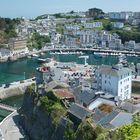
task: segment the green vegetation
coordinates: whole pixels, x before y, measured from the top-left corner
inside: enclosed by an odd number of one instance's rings
[[[97,126],[93,128],[93,127],[88,120],[86,120],[80,124],[76,132],[76,140],[96,140],[99,136],[101,134],[107,131],[100,126]]]
[[[38,33],[34,33],[30,39],[28,41],[28,45],[27,45],[29,49],[34,49],[32,48],[41,49],[43,45],[47,44],[45,43],[50,43],[50,37],[48,36],[42,36]]]
[[[132,93],[136,94],[140,94],[140,83],[138,82],[132,82]]]
[[[133,116],[133,120],[132,124],[125,125],[119,128],[114,131],[111,131],[104,134],[104,136],[101,136],[100,139],[97,140],[105,140],[103,139],[108,140],[138,140],[140,137],[140,113],[138,113]]]
[[[70,119],[65,129],[64,135],[64,139],[67,140],[75,140],[75,134],[73,124],[74,123],[70,122]]]
[[[120,37],[121,38],[123,43],[126,41],[133,40],[135,40],[137,43],[140,42],[140,32],[136,31],[127,31],[117,30],[116,32]]]
[[[77,15],[75,16],[74,16],[70,15],[72,16],[62,15],[61,13],[57,13],[52,16],[55,16],[55,18],[64,18],[68,19],[73,18],[79,18],[81,17]],[[71,12],[72,12],[72,11],[71,10]]]
[[[40,99],[41,108],[50,115],[53,120],[53,124],[57,125],[59,120],[61,116],[63,116],[66,110],[65,107],[61,104],[60,100],[56,97],[52,91],[49,92],[45,94],[47,95],[40,97],[39,101]]]
[[[56,32],[60,33],[61,34],[65,33],[64,32],[64,25],[62,24],[57,24],[56,27]]]
[[[18,36],[17,35],[15,31],[16,24],[17,26],[20,22],[20,20],[18,19],[2,18],[0,18],[0,43],[7,43],[8,39],[14,37]]]

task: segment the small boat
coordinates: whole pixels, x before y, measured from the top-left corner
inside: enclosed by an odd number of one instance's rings
[[[36,54],[32,54],[32,57],[38,57],[40,56]]]
[[[43,63],[47,62],[47,59],[39,58],[38,59],[38,63]]]
[[[41,52],[40,54],[41,56],[45,55],[45,53]]]
[[[127,61],[126,55],[122,54],[118,56],[119,62],[120,63],[124,64],[128,62]]]

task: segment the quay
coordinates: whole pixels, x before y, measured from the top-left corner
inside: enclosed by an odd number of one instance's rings
[[[124,54],[139,55],[140,55],[140,52],[133,51],[119,50],[112,50],[108,49],[94,48],[52,48],[54,49],[49,48],[47,49],[42,50],[42,52],[46,52],[53,51],[51,52],[56,51],[65,51],[63,52],[70,51],[81,51],[87,53],[99,52],[102,53],[108,53],[110,55],[112,53],[121,54],[119,53]]]
[[[34,84],[35,84],[35,80],[34,82],[33,78],[29,78],[31,79],[28,79],[20,81],[14,82],[7,85],[9,86],[6,85],[2,85],[4,86],[0,87],[0,99],[4,99],[12,96],[19,95],[23,94],[25,91],[27,86]]]

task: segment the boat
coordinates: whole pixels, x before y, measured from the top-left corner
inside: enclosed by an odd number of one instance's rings
[[[40,54],[41,56],[45,55],[45,53],[41,52]]]
[[[38,63],[43,63],[47,62],[47,59],[39,58],[38,59]]]
[[[40,56],[36,54],[32,54],[32,57],[38,57]]]
[[[118,56],[119,59],[119,63],[126,64],[127,62],[127,60],[126,55],[122,54]]]

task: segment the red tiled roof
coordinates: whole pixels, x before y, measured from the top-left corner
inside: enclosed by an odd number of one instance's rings
[[[63,98],[74,98],[74,97],[73,93],[72,93],[66,89],[56,89],[55,91],[54,89],[54,94],[58,97],[62,99]]]

